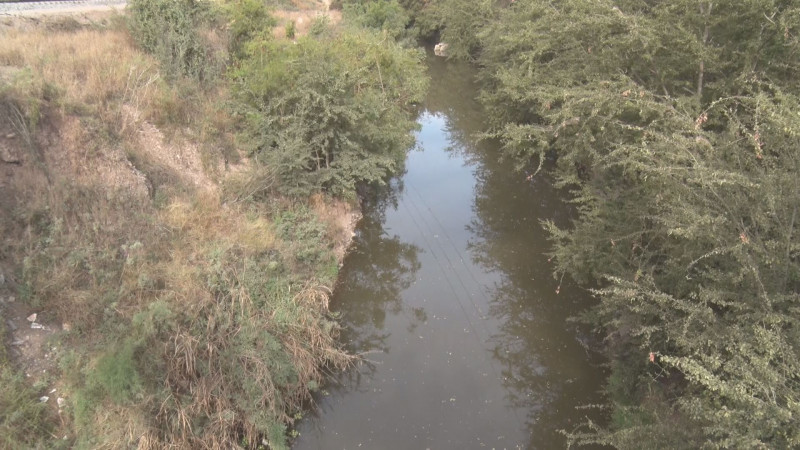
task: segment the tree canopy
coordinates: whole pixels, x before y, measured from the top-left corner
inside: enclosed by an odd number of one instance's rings
[[[615,409],[612,426],[571,433],[578,442],[597,442],[637,448],[645,437],[658,446],[787,448],[800,445],[800,334],[800,240],[797,235],[800,116],[797,78],[800,2],[779,0],[749,1],[519,0],[508,6],[478,2],[470,8],[490,8],[492,13],[454,18],[464,0],[435,0],[429,11],[438,11],[442,38],[482,65],[483,99],[505,157],[515,158],[521,168],[555,158],[558,185],[570,190],[579,214],[570,229],[559,229],[549,222],[557,270],[584,281],[597,280],[598,305],[585,316],[606,332],[613,371],[608,386]],[[465,29],[479,29],[475,38],[462,37]]]

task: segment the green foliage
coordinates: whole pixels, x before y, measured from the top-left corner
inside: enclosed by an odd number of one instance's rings
[[[213,16],[211,4],[203,0],[133,0],[129,5],[129,27],[134,38],[144,50],[156,56],[160,62],[161,70],[170,78],[189,77],[202,82],[211,81],[221,73],[225,57],[219,50],[214,48],[203,32],[211,28]],[[249,31],[243,26],[233,27],[234,32],[245,33]],[[246,6],[257,2],[245,2]],[[236,39],[242,35],[234,35]]]
[[[416,21],[416,25],[421,35],[428,37],[439,34],[440,41],[449,44],[448,55],[455,58],[466,59],[473,59],[482,48],[477,32],[490,24],[497,14],[496,2],[492,0],[433,0],[422,9]]]
[[[336,195],[353,196],[358,183],[382,182],[386,177],[400,170],[406,151],[414,141],[411,132],[416,126],[410,112],[421,97],[426,86],[420,52],[402,49],[395,42],[366,31],[352,30],[343,33],[318,38],[308,37],[298,40],[297,44],[261,40],[250,43],[249,55],[233,74],[237,94],[246,126],[246,137],[251,143],[254,161],[276,169],[279,183],[285,193],[302,196],[323,189]]]
[[[351,2],[344,5],[343,13],[345,20],[359,27],[384,31],[391,37],[396,40],[404,36],[410,20],[409,16],[397,0],[379,0],[375,1],[367,1]]]
[[[554,158],[559,185],[571,190],[579,216],[568,231],[545,223],[552,235],[558,270],[582,280],[601,279],[603,287],[594,291],[600,303],[586,316],[610,335],[611,357],[624,366],[625,379],[634,381],[628,391],[620,389],[619,379],[611,379],[608,387],[616,403],[614,428],[573,435],[578,442],[598,442],[626,448],[640,447],[643,438],[661,439],[653,446],[787,448],[800,446],[800,381],[800,335],[795,331],[800,317],[800,241],[797,231],[800,119],[800,90],[795,75],[800,47],[795,32],[800,7],[785,1],[744,2],[520,1],[507,7],[491,4],[487,21],[452,16],[465,5],[459,0],[441,0],[429,12],[442,19],[442,36],[457,44],[455,56],[479,55],[484,85],[482,97],[506,155],[524,166]],[[479,27],[476,40],[462,39],[457,31]],[[680,439],[667,430],[681,430]]]
[[[142,338],[150,338],[167,333],[174,330],[176,314],[172,310],[169,304],[161,299],[149,304],[146,310],[141,311],[135,314],[132,319],[132,325],[137,335],[142,336]]]
[[[270,35],[272,27],[276,24],[276,20],[270,15],[266,3],[261,0],[236,0],[226,4],[225,11],[229,21],[230,49],[232,55],[237,58],[245,57],[244,50],[245,44],[251,40],[258,38],[265,38]],[[289,37],[288,28],[287,29],[287,37]],[[294,27],[293,21],[291,26]]]
[[[114,346],[100,358],[95,369],[92,374],[88,383],[92,385],[96,384],[104,390],[105,394],[117,403],[124,403],[131,400],[133,396],[142,391],[142,382],[137,367],[136,355],[139,348],[139,344],[127,338],[124,342]]]
[[[282,211],[275,220],[275,226],[278,236],[285,242],[290,243],[291,248],[287,253],[299,264],[309,267],[320,267],[324,269],[330,262],[335,263],[334,257],[327,245],[327,233],[323,224],[319,222],[308,208],[302,207],[293,210]],[[334,282],[334,278],[325,281]]]
[[[324,36],[330,35],[333,33],[329,16],[325,15],[321,15],[313,18],[310,26],[308,32],[309,35],[317,38],[321,38]]]

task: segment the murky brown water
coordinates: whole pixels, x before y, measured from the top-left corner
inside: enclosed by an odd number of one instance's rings
[[[431,91],[420,118],[419,148],[409,154],[406,174],[394,182],[393,189],[368,204],[351,253],[345,261],[333,303],[348,331],[343,336],[351,351],[363,354],[369,362],[339,377],[318,400],[317,412],[300,422],[295,449],[371,449],[564,448],[566,440],[558,430],[572,430],[593,412],[575,408],[600,402],[599,390],[604,376],[597,359],[581,344],[589,338],[568,320],[591,302],[585,293],[566,281],[557,295],[558,280],[554,280],[545,253],[549,246],[538,220],[548,218],[563,223],[569,213],[547,180],[539,175],[530,181],[499,160],[496,145],[476,142],[474,134],[481,131],[483,120],[468,66],[431,58],[429,67],[432,79]]]

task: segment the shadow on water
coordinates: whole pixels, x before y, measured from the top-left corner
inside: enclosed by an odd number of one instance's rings
[[[602,421],[596,412],[577,409],[583,405],[601,403],[602,361],[589,350],[590,334],[567,319],[589,306],[591,298],[567,280],[554,280],[546,254],[549,244],[539,222],[545,218],[564,225],[571,214],[547,179],[540,175],[531,179],[514,172],[510,164],[499,159],[497,144],[478,139],[485,120],[475,99],[474,71],[468,66],[430,57],[431,90],[420,114],[419,148],[408,155],[407,172],[384,191],[364,201],[364,218],[357,231],[354,248],[345,260],[332,304],[344,326],[343,340],[350,351],[364,355],[368,362],[336,377],[318,401],[316,412],[300,423],[295,449],[362,448],[398,449],[413,448],[564,448],[566,441],[559,430],[572,430],[587,417]]]
[[[569,280],[555,280],[547,254],[550,245],[540,221],[548,218],[560,226],[568,225],[571,211],[544,171],[534,176],[515,175],[514,164],[499,157],[499,143],[480,138],[486,126],[483,112],[475,97],[468,95],[454,96],[453,92],[477,92],[474,71],[464,65],[434,58],[429,61],[433,78],[446,74],[449,83],[434,83],[426,103],[426,110],[448,117],[447,130],[453,143],[447,150],[475,163],[474,219],[466,226],[473,235],[467,246],[474,262],[487,271],[503,274],[491,288],[489,314],[500,323],[489,340],[493,357],[500,363],[508,403],[525,414],[529,437],[528,448],[546,448],[560,441],[541,438],[555,430],[571,431],[584,422],[582,414],[564,414],[563,409],[601,403],[600,384],[604,378],[603,357],[593,350],[595,337],[586,326],[574,324],[569,320],[589,305],[588,295]],[[572,365],[565,354],[583,354],[584,360]],[[595,411],[585,414],[597,422],[604,419]]]
[[[598,392],[603,373],[601,356],[591,350],[594,337],[586,328],[568,320],[589,305],[588,295],[569,280],[554,279],[547,254],[549,243],[540,223],[541,219],[547,218],[564,225],[569,214],[551,183],[543,174],[528,180],[523,176],[509,177],[510,164],[483,156],[483,165],[476,171],[475,218],[468,226],[473,235],[468,247],[474,261],[485,270],[503,274],[491,288],[489,314],[497,319],[498,327],[489,339],[493,356],[501,365],[507,402],[524,413],[529,436],[528,448],[548,448],[560,441],[551,435],[554,430],[572,431],[585,420],[575,408],[584,405],[601,403],[602,398]],[[492,145],[486,142],[481,152],[492,151]],[[597,421],[597,411],[587,414]]]
[[[396,235],[390,235],[382,226],[386,219],[386,208],[398,208],[398,196],[403,190],[401,180],[396,179],[384,188],[373,191],[362,198],[363,217],[357,229],[351,249],[340,272],[334,302],[339,307],[342,301],[347,301],[346,308],[339,308],[338,312],[342,314],[340,322],[343,326],[342,340],[347,343],[348,351],[365,357],[367,362],[362,368],[345,373],[339,380],[343,390],[358,389],[358,379],[372,372],[373,365],[369,364],[369,355],[373,353],[387,353],[391,350],[387,341],[390,334],[385,325],[387,315],[406,315],[409,320],[408,326],[411,331],[425,318],[424,308],[408,308],[402,301],[401,292],[409,288],[414,281],[415,275],[421,266],[418,255],[422,250],[416,245],[404,242]]]

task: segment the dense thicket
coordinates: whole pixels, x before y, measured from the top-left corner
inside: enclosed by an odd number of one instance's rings
[[[256,161],[276,171],[284,193],[303,195],[322,189],[337,195],[352,196],[358,184],[382,182],[402,168],[406,150],[413,144],[412,130],[417,126],[411,113],[414,104],[420,100],[427,85],[423,70],[421,51],[404,49],[391,37],[363,28],[349,28],[339,31],[328,30],[321,35],[304,37],[295,42],[264,40],[251,42],[245,58],[232,74],[240,112],[246,122],[246,134]]]
[[[556,159],[559,184],[571,190],[579,214],[572,229],[562,230],[550,224],[557,270],[583,280],[599,280],[598,305],[586,315],[607,333],[613,371],[608,387],[615,406],[611,428],[571,434],[574,439],[638,448],[645,441],[664,447],[755,447],[786,448],[800,445],[800,333],[800,241],[798,237],[800,106],[796,72],[798,68],[800,3],[795,1],[695,1],[647,2],[634,0],[562,1],[519,0],[506,7],[490,2],[438,0],[430,10],[458,55],[470,55],[482,64],[483,98],[506,157],[517,158],[521,166],[540,164],[547,156]],[[468,29],[480,29],[476,38],[464,34]]]

